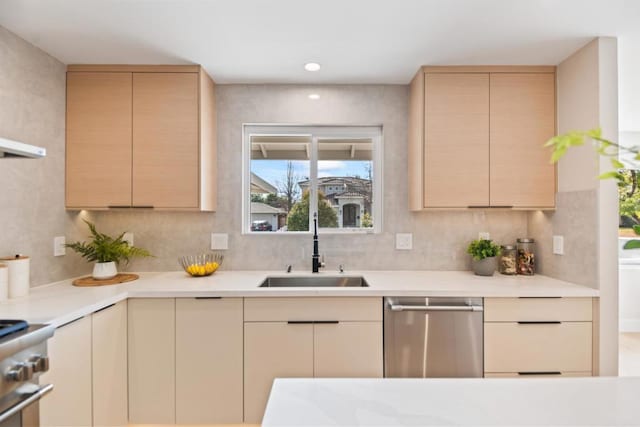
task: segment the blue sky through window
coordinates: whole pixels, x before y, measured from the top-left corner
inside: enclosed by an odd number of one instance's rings
[[[322,160],[324,161],[318,161],[318,177],[337,176],[358,176],[362,178],[367,178],[368,174],[366,165],[372,163],[368,161]],[[287,160],[251,160],[251,172],[252,172],[276,187],[281,183],[285,181],[286,175]],[[303,180],[309,178],[310,170],[310,161],[292,161],[294,166],[295,172]]]

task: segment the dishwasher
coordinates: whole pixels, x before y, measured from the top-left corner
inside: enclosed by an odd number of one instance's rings
[[[434,298],[418,297],[387,297],[384,301],[384,376],[392,378],[403,377],[420,378],[483,377],[483,298],[441,297]]]

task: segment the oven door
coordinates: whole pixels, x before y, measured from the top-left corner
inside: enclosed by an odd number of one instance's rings
[[[8,395],[0,399],[0,427],[35,427],[39,426],[39,418],[38,403],[41,398],[53,390],[53,384],[48,384],[41,387],[35,384],[27,383],[12,392]]]

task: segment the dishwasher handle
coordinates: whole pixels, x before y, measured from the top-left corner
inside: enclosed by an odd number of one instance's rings
[[[412,311],[435,312],[483,312],[483,305],[435,305],[431,306],[427,305],[407,305],[395,304],[391,303],[389,306],[392,311]]]

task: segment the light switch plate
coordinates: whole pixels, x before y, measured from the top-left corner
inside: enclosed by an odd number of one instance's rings
[[[131,232],[126,232],[123,237],[123,240],[127,242],[131,246],[135,245],[134,244],[134,234]]]
[[[553,254],[560,255],[564,255],[564,240],[563,236],[559,235],[554,235],[553,238]]]
[[[66,255],[66,250],[65,243],[66,245],[66,240],[65,236],[56,236],[58,237],[54,237],[54,249],[53,247],[54,256],[62,256]]]
[[[211,233],[211,249],[214,250],[228,250],[228,234],[226,233]]]
[[[396,250],[412,250],[412,233],[396,233]]]
[[[486,232],[479,232],[478,235],[478,239],[481,240],[490,240],[490,233],[485,231]]]

